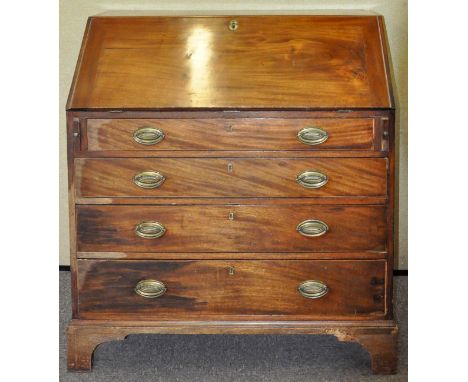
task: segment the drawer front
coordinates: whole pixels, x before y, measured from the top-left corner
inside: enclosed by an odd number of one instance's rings
[[[360,251],[384,251],[386,247],[386,215],[384,206],[263,205],[251,206],[154,206],[147,205],[129,206],[83,206],[76,206],[77,220],[77,244],[79,252],[288,252]]]
[[[89,151],[138,150],[324,150],[348,149],[357,150],[374,150],[374,118],[337,119],[284,119],[256,118],[254,119],[87,119],[87,142]],[[302,141],[298,138],[298,133],[301,137]]]
[[[250,261],[201,260],[197,261],[126,261],[78,260],[79,315],[83,318],[97,318],[108,315],[114,318],[151,318],[166,317],[174,320],[206,315],[288,315],[329,318],[373,316],[384,314],[385,261],[332,261],[328,260]],[[313,280],[317,283],[302,283]]]
[[[239,315],[246,316],[276,315],[299,316],[310,318],[345,318],[357,319],[365,317],[374,318],[385,315],[385,261],[293,260],[228,261],[224,260],[177,261],[130,261],[78,260],[79,317],[84,318],[95,318],[152,319],[168,317],[174,321],[205,316]]]
[[[254,159],[176,158],[145,158],[137,159],[123,158],[121,159],[76,159],[76,192],[79,197],[234,197],[322,197],[345,196],[384,196],[387,192],[387,158],[328,158],[274,159],[270,158]],[[142,184],[137,181],[149,173],[148,182]],[[150,181],[153,188],[146,188]]]

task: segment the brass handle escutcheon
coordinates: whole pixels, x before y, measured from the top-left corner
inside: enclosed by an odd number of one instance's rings
[[[320,144],[324,142],[328,139],[328,133],[325,131],[319,128],[313,127],[309,127],[303,129],[298,132],[298,139],[303,143],[309,145],[316,145]]]
[[[327,294],[329,290],[326,284],[320,281],[312,280],[308,280],[303,282],[298,286],[298,290],[301,295],[306,298],[313,299],[321,298]]]
[[[156,298],[161,296],[165,293],[167,289],[164,283],[160,281],[151,279],[145,279],[147,280],[142,280],[138,282],[135,288],[135,292],[139,295],[146,298]]]
[[[328,181],[328,176],[318,171],[305,171],[298,175],[296,179],[297,183],[306,188],[314,188],[312,189],[323,187]]]
[[[164,139],[165,135],[163,131],[159,129],[151,127],[142,127],[135,131],[133,135],[134,140],[138,143],[144,145],[152,145],[156,144],[160,142]]]
[[[156,188],[160,186],[164,183],[165,179],[164,175],[158,172],[154,171],[144,171],[134,176],[133,181],[137,186],[142,188],[149,189]]]
[[[308,237],[318,237],[324,235],[328,230],[329,229],[327,225],[323,222],[319,220],[314,220],[310,219],[312,220],[307,220],[300,223],[296,228],[297,231],[302,235]]]
[[[160,237],[164,235],[166,231],[166,229],[161,223],[153,221],[149,221],[147,222],[141,222],[135,226],[135,232],[137,236],[147,239],[155,239]]]

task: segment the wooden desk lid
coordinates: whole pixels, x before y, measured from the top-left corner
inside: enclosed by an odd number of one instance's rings
[[[68,102],[67,109],[183,109],[190,108],[213,109],[320,109],[393,108],[382,17],[378,16],[317,16],[154,17],[93,17],[89,21]]]

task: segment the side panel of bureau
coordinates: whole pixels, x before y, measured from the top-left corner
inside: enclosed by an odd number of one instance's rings
[[[335,318],[361,319],[382,317],[385,313],[384,295],[386,261],[296,261],[292,260],[266,261],[205,260],[195,261],[128,261],[78,260],[79,314],[81,318],[150,319],[195,319],[213,315],[243,316],[289,316],[285,319],[295,319],[290,316],[303,316],[302,319]],[[146,298],[135,293],[135,286],[145,278],[163,282],[167,290],[162,296],[155,298]],[[327,286],[329,292],[318,298],[305,298],[298,291],[299,285],[308,280],[316,280]]]
[[[78,251],[93,252],[110,251],[151,252],[229,252],[243,251],[247,252],[342,251],[382,251],[386,249],[386,212],[385,206],[295,205],[190,206],[154,206],[150,205],[132,206],[84,206],[77,206],[77,237]],[[307,220],[320,220],[328,226],[328,232],[318,237],[305,237],[298,233],[297,226]],[[156,222],[164,226],[166,231],[163,236],[153,239],[139,237],[134,230],[140,222]]]
[[[285,159],[263,158],[250,159],[228,158],[224,159],[210,158],[171,159],[167,158],[122,158],[118,159],[75,159],[77,196],[82,197],[271,197],[329,197],[352,196],[385,196],[387,192],[387,160],[383,158],[315,158]],[[134,177],[150,170],[165,178],[164,182],[156,188],[144,188],[136,186]],[[297,177],[311,171],[319,174],[327,179],[325,184],[317,188],[308,188],[298,183]]]

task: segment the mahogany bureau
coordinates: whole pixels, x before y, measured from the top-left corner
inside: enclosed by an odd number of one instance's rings
[[[374,373],[395,373],[397,328],[392,317],[393,219],[394,198],[394,112],[383,18],[375,16],[102,17],[89,18],[67,106],[73,317],[68,329],[68,368],[75,370],[90,369],[94,349],[102,342],[123,339],[129,334],[148,333],[218,334],[330,334],[342,341],[357,341],[369,351]]]

